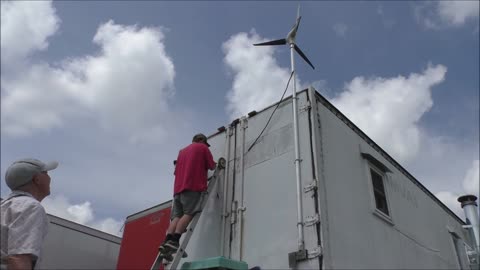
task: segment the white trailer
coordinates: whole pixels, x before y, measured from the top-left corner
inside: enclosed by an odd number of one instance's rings
[[[236,120],[210,137],[211,150],[215,158],[225,157],[227,161],[226,176],[209,199],[186,249],[189,255],[183,262],[219,256],[247,262],[249,267],[257,266],[263,269],[349,269],[353,268],[370,269],[454,269],[470,267],[465,248],[475,246],[472,239],[463,227],[465,223],[458,217],[397,162],[314,89],[309,89],[298,92],[298,113],[301,189],[301,204],[297,202],[297,188],[295,168],[293,118],[291,97],[281,102],[265,131],[254,146],[248,151],[264,127],[277,104]],[[299,236],[297,224],[301,224],[304,240]],[[299,250],[299,244],[304,244],[306,250]]]
[[[48,228],[48,233],[43,244],[42,254],[36,265],[36,269],[115,269],[121,242],[121,238],[89,227],[48,214],[49,223]]]

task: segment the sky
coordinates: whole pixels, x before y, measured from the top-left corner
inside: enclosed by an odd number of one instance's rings
[[[319,2],[313,1],[203,2],[171,1],[1,1],[1,197],[7,196],[10,191],[3,180],[5,171],[14,160],[27,157],[60,161],[59,167],[52,172],[51,195],[42,201],[47,212],[112,234],[121,235],[121,228],[126,216],[171,199],[173,188],[173,162],[181,148],[189,144],[193,135],[199,132],[208,134],[253,110],[259,110],[279,100],[290,74],[290,55],[287,47],[253,47],[253,43],[285,37],[294,23],[299,3],[302,18],[296,42],[315,66],[315,71],[297,57],[298,87],[314,87],[460,217],[465,218],[456,198],[463,194],[479,194],[479,1],[384,1],[351,1]]]

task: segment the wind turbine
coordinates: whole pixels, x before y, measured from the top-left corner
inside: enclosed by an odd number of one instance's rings
[[[284,45],[289,44],[292,51],[295,50],[314,70],[315,68],[308,58],[306,56],[296,44],[295,41],[296,36],[299,25],[301,20],[301,16],[299,15],[300,11],[300,7],[298,7],[297,12],[297,17],[295,25],[292,28],[289,33],[288,33],[286,38],[261,43],[253,44],[255,46],[261,46],[280,45]],[[293,55],[292,58],[292,70],[294,70],[294,66]]]
[[[300,170],[300,162],[301,160],[299,150],[299,139],[297,106],[296,87],[296,79],[294,57],[294,50],[314,69],[315,69],[313,65],[306,56],[296,44],[295,39],[301,18],[300,13],[300,6],[298,6],[297,13],[296,23],[284,39],[280,39],[256,44],[252,44],[255,46],[284,45],[289,44],[291,55],[291,71],[293,75],[293,96],[292,100],[293,112],[294,137],[295,151],[295,162],[297,197],[297,222],[298,236],[297,240],[298,244],[298,253],[305,253],[304,234],[303,209],[302,194],[302,184]]]

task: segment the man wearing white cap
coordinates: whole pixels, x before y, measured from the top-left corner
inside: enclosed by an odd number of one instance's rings
[[[2,201],[0,210],[1,240],[1,267],[9,269],[33,269],[37,260],[40,255],[42,243],[47,231],[48,222],[45,210],[40,202],[50,194],[50,183],[51,179],[47,172],[54,169],[58,166],[58,162],[51,162],[45,163],[36,159],[23,159],[15,162],[7,169],[5,176],[6,185],[13,191],[6,199]]]

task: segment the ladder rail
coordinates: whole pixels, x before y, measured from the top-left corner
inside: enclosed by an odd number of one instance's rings
[[[154,270],[156,270],[160,269],[161,264],[164,258],[164,255],[163,257],[160,251],[157,255],[155,260],[151,268],[149,269]]]
[[[182,241],[172,261],[168,262],[165,266],[165,270],[170,269],[176,269],[185,252],[185,249],[201,216],[202,212],[195,214],[195,215],[189,225]],[[217,163],[217,167],[214,172],[210,179],[206,193],[206,198],[202,200],[201,210],[203,210],[209,199],[217,183],[220,176],[220,171],[224,171],[226,161],[224,158],[220,158]],[[158,270],[165,256],[162,255],[160,251],[158,254],[150,270]]]

